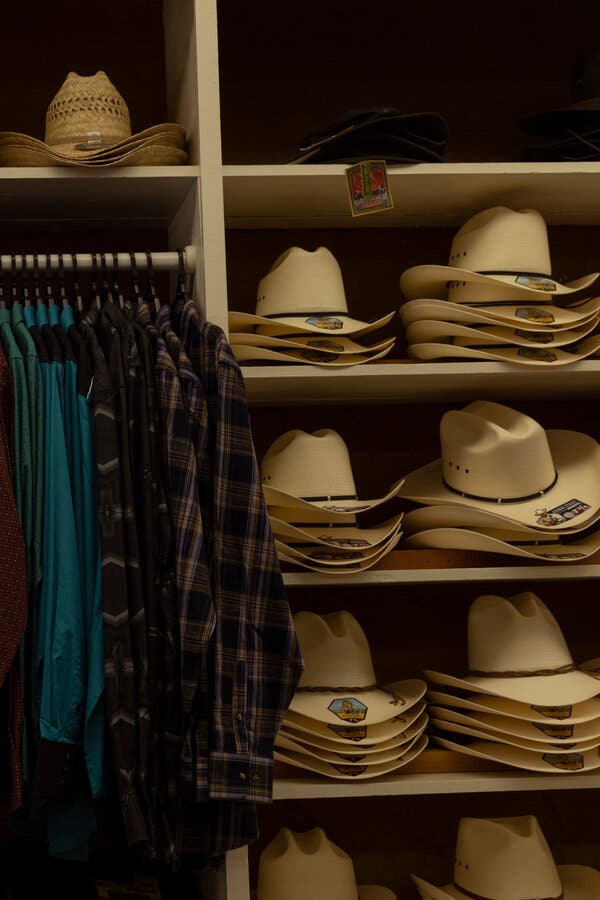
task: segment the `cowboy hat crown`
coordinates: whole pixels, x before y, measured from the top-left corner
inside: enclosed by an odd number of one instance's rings
[[[291,247],[276,259],[268,273],[258,284],[257,293],[256,315],[267,317],[281,316],[298,313],[309,314],[347,314],[348,310],[341,269],[333,254],[326,247],[320,247],[311,252],[298,247]]]
[[[344,851],[329,840],[322,829],[316,828],[304,833],[295,833],[284,827],[263,852],[260,858],[257,893],[257,900],[335,900],[358,900],[358,893],[352,861]]]
[[[261,468],[263,484],[299,498],[317,497],[321,498],[332,497],[356,498],[357,494],[348,449],[342,437],[331,429],[318,430],[312,434],[297,429],[285,433],[273,443],[265,455]]]
[[[299,687],[324,686],[334,688],[340,686],[368,687],[374,685],[376,681],[370,649],[365,633],[356,619],[347,610],[328,614],[322,616],[308,611],[298,612],[294,618],[294,624],[305,667],[299,682]]]

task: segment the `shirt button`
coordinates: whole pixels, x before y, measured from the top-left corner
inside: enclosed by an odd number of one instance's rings
[[[240,780],[245,781],[246,779],[246,774],[243,772],[241,772],[240,775]]]
[[[243,716],[241,713],[238,713],[236,716],[237,720],[240,722],[242,722],[244,717]]]
[[[258,783],[260,781],[260,777],[258,775],[254,775],[253,777],[253,781],[254,783]]]

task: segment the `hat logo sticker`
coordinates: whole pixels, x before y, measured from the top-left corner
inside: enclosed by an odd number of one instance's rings
[[[528,287],[535,290],[551,292],[555,292],[555,282],[551,279],[542,276],[530,275],[520,275],[515,279],[515,283]]]
[[[367,766],[334,765],[332,767],[343,775],[355,776],[362,775],[367,770]]]
[[[346,722],[357,723],[364,720],[368,711],[368,707],[363,703],[354,698],[335,698],[329,705],[327,709],[339,718]]]
[[[574,498],[558,506],[549,510],[542,508],[536,509],[534,514],[537,518],[537,524],[547,526],[552,526],[560,524],[577,517],[590,508],[589,504]]]
[[[547,311],[533,307],[521,307],[516,309],[515,314],[518,318],[522,318],[531,321],[548,324],[554,323],[555,319],[553,315]]]
[[[343,328],[343,321],[339,318],[332,316],[319,315],[321,316],[311,316],[305,320],[306,324],[312,325],[325,330],[338,330]]]
[[[367,727],[354,728],[331,724],[328,724],[328,728],[338,735],[341,738],[356,742],[363,740],[367,735]]]
[[[571,705],[563,706],[541,706],[533,705],[530,707],[533,711],[537,712],[545,717],[560,720],[570,718],[573,712],[573,708]]]
[[[557,739],[565,739],[572,738],[574,734],[574,725],[544,725],[537,723],[533,723],[538,730],[549,737]]]
[[[584,759],[582,754],[577,753],[558,755],[560,754],[546,753],[543,756],[543,760],[558,769],[568,771],[578,771],[584,769]]]

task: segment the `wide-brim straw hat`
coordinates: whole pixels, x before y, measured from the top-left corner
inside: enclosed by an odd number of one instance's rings
[[[425,703],[420,703],[413,708],[420,712],[414,716],[410,724],[401,726],[402,730],[386,740],[381,740],[377,742],[359,741],[351,741],[337,737],[334,732],[330,732],[332,738],[320,736],[314,733],[294,727],[289,719],[285,718],[279,733],[300,744],[344,755],[351,755],[357,752],[371,754],[380,750],[386,750],[406,743],[420,733],[420,726],[426,723]]]
[[[504,325],[468,326],[457,323],[432,320],[420,320],[408,325],[405,334],[407,343],[412,344],[450,341],[457,347],[487,347],[497,345],[505,345],[531,348],[541,347],[545,349],[574,344],[589,335],[598,324],[600,317],[596,316],[583,325],[573,329],[565,329],[554,332],[549,330],[541,331],[525,330]]]
[[[7,165],[92,165],[96,166],[127,165],[179,164],[186,161],[184,128],[174,122],[157,125],[132,135],[128,105],[102,70],[86,78],[71,71],[47,109],[45,141],[13,132],[0,132],[0,163]]]
[[[526,741],[530,744],[580,745],[595,741],[600,745],[600,715],[591,721],[577,725],[562,722],[556,723],[526,721],[505,716],[487,713],[463,712],[444,706],[432,704],[427,708],[432,720],[436,719],[468,728],[474,728],[487,733],[489,741],[495,739],[494,735]]]
[[[402,520],[403,533],[408,536],[432,529],[453,527],[477,530],[510,542],[526,542],[544,541],[552,538],[552,534],[546,529],[539,526],[526,526],[502,516],[496,515],[494,511],[482,510],[464,506],[433,505],[420,507],[405,514]],[[596,525],[600,517],[600,511],[582,524],[575,524],[560,530],[563,536],[577,534]]]
[[[492,732],[486,729],[449,721],[443,718],[432,715],[430,720],[432,728],[438,732],[447,733],[451,735],[470,737],[480,740],[508,745],[519,749],[542,753],[549,752],[559,754],[569,754],[573,752],[584,753],[600,747],[600,739],[590,739],[584,742],[576,743],[570,741],[561,743],[548,741],[544,742],[534,741],[496,731]]]
[[[400,287],[406,299],[447,297],[448,283],[459,282],[482,287],[503,285],[532,298],[543,294],[568,295],[589,287],[598,278],[598,272],[564,285],[552,277],[547,229],[543,218],[536,210],[528,209],[516,211],[503,207],[493,207],[471,217],[456,234],[452,243],[448,266],[422,265],[410,268],[401,276]]]
[[[561,865],[557,867],[560,875],[562,886],[562,894],[555,900],[595,900],[600,890],[600,873],[593,869],[581,866]],[[413,875],[412,877],[418,890],[422,900],[472,900],[472,896],[464,893],[454,885],[450,884],[439,888]]]
[[[289,351],[313,350],[323,353],[341,357],[348,355],[365,355],[390,349],[396,341],[394,337],[369,345],[360,344],[350,338],[344,337],[337,338],[333,336],[328,337],[311,335],[295,335],[290,338],[282,338],[253,333],[241,332],[233,332],[228,335],[231,346],[242,345],[248,347],[261,347],[285,353]]]
[[[599,680],[576,666],[557,621],[543,601],[530,591],[508,598],[492,595],[481,595],[471,604],[468,617],[468,672],[461,677],[429,670],[424,673],[429,683],[466,691],[499,696],[531,705],[548,706],[572,705],[597,696],[600,685]]]
[[[430,689],[427,694],[430,703],[446,707],[472,711],[479,715],[500,715],[506,719],[512,719],[541,726],[579,725],[594,722],[600,714],[600,703],[597,697],[575,704],[555,706],[531,705],[497,696],[484,694],[470,694],[463,696]]]
[[[571,330],[583,326],[596,318],[600,309],[600,297],[596,297],[579,304],[570,306],[557,306],[551,303],[541,302],[538,298],[533,302],[506,301],[487,305],[468,304],[434,299],[416,299],[404,303],[400,309],[400,314],[405,327],[422,320],[463,323],[467,325],[501,325],[518,327],[522,331],[529,330],[536,331],[547,330],[553,333],[562,330]]]
[[[469,347],[455,343],[451,338],[448,343],[436,342],[410,344],[407,349],[409,358],[421,360],[448,359],[466,359],[498,361],[526,367],[557,367],[570,365],[587,358],[597,355],[600,348],[600,334],[583,339],[577,344],[572,344],[567,350],[556,347],[550,349],[538,346],[518,347],[497,346],[493,347]]]
[[[275,544],[279,560],[284,563],[299,567],[311,572],[338,577],[349,577],[358,572],[364,572],[374,567],[386,557],[400,539],[400,533],[391,545],[383,547],[378,553],[363,561],[349,561],[342,565],[331,566],[326,562],[308,561],[288,552],[286,546],[276,541]]]
[[[361,365],[384,357],[390,353],[393,344],[375,353],[347,354],[337,355],[330,352],[325,353],[315,348],[308,348],[304,350],[295,350],[291,349],[284,352],[268,348],[239,343],[235,343],[232,347],[236,360],[241,363],[262,361],[281,364],[286,363],[298,363],[337,368]]]
[[[401,538],[400,524],[385,542],[373,548],[364,549],[330,546],[325,546],[321,544],[305,545],[298,547],[293,546],[286,542],[276,539],[276,548],[288,557],[310,565],[321,564],[334,569],[371,563],[380,559],[394,548]]]
[[[275,740],[275,745],[278,749],[285,750],[307,756],[334,765],[339,763],[360,765],[364,764],[377,765],[394,761],[400,755],[409,751],[425,731],[428,721],[427,715],[423,714],[418,724],[412,727],[411,733],[407,739],[390,742],[391,746],[382,746],[368,750],[358,747],[350,748],[337,745],[333,749],[320,747],[314,744],[301,741],[296,737],[287,733],[280,731]]]
[[[333,764],[321,761],[307,755],[279,749],[275,746],[274,759],[280,762],[337,780],[365,780],[389,774],[402,768],[414,760],[426,749],[429,740],[424,734],[410,749],[390,762],[372,765],[366,764]]]
[[[380,525],[367,528],[361,528],[352,524],[347,526],[337,524],[307,526],[299,524],[295,525],[270,514],[269,519],[272,532],[276,538],[292,546],[297,545],[316,544],[326,547],[344,549],[368,550],[378,548],[385,544],[399,529],[403,521],[404,514],[400,513]],[[291,510],[289,514],[293,517],[295,511]]]
[[[366,726],[376,725],[395,718],[403,709],[413,707],[426,693],[426,683],[419,679],[406,679],[387,685],[381,689],[363,690],[359,689],[349,691],[332,689],[326,692],[314,692],[297,690],[289,705],[291,711],[326,724],[358,724]]]
[[[524,750],[505,744],[488,741],[475,740],[466,744],[459,743],[448,738],[437,735],[434,738],[437,744],[445,749],[526,770],[549,774],[565,774],[591,771],[600,768],[600,751],[595,749],[582,753],[573,750],[568,754],[561,754],[553,752],[536,752],[528,750]]]
[[[513,556],[544,562],[560,564],[571,563],[579,563],[600,551],[600,530],[584,538],[568,535],[562,537],[558,534],[554,534],[554,540],[541,536],[535,543],[526,538],[520,543],[511,543],[494,534],[461,528],[438,528],[424,531],[412,535],[405,540],[405,546],[412,548],[456,549]]]
[[[403,712],[393,718],[374,725],[334,724],[326,724],[310,717],[304,716],[289,710],[285,714],[284,725],[305,736],[312,741],[324,740],[345,745],[375,745],[387,742],[396,738],[406,730],[424,711],[427,706],[423,698],[408,708],[403,708]]]
[[[509,407],[485,401],[477,401],[460,410],[452,410],[444,414],[440,423],[441,458],[408,474],[399,490],[401,497],[423,504],[468,506],[497,514],[521,524],[555,531],[591,520],[600,509],[600,445],[588,435],[568,430],[544,430],[535,420]]]

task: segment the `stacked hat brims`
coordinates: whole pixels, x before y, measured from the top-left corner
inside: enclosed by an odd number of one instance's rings
[[[341,269],[335,258],[327,248],[321,247],[312,252],[293,246],[276,259],[269,272],[259,283],[257,291],[256,314],[229,312],[229,325],[231,345],[239,362],[268,361],[279,363],[301,363],[335,367],[358,365],[384,357],[390,352],[395,342],[394,337],[375,343],[361,343],[357,339],[388,324],[394,316],[393,312],[370,324],[349,316]]]
[[[461,677],[433,671],[424,672],[432,687],[428,695],[430,723],[436,742],[446,749],[532,771],[553,773],[587,771],[600,767],[600,681],[591,673],[575,665],[558,623],[548,608],[535,594],[529,592],[512,597],[480,596],[470,606],[468,624],[468,673]]]
[[[476,214],[457,233],[452,244],[448,266],[416,266],[403,273],[400,284],[407,302],[400,310],[407,336],[408,357],[421,360],[446,359],[494,360],[525,366],[561,366],[595,355],[600,351],[600,337],[591,336],[600,319],[600,298],[576,305],[572,303],[578,294],[596,281],[597,273],[564,285],[552,278],[547,231],[543,217],[535,210],[514,211],[503,207],[495,207]]]
[[[363,529],[357,525],[356,514],[373,510],[397,496],[402,485],[399,481],[382,497],[363,500],[358,498],[348,448],[339,434],[331,429],[324,429],[311,434],[298,430],[289,431],[276,440],[266,453],[261,466],[262,483],[278,554],[280,560],[312,571],[335,575],[366,570],[379,562],[394,548],[401,538],[402,514],[386,520],[382,524]]]
[[[425,731],[428,721],[423,702],[426,686],[422,680],[410,679],[383,686],[377,684],[368,641],[361,626],[350,613],[344,611],[321,616],[308,612],[298,613],[293,620],[305,668],[275,743],[275,759],[298,768],[336,779],[371,778],[399,769],[417,756],[427,745]]]

